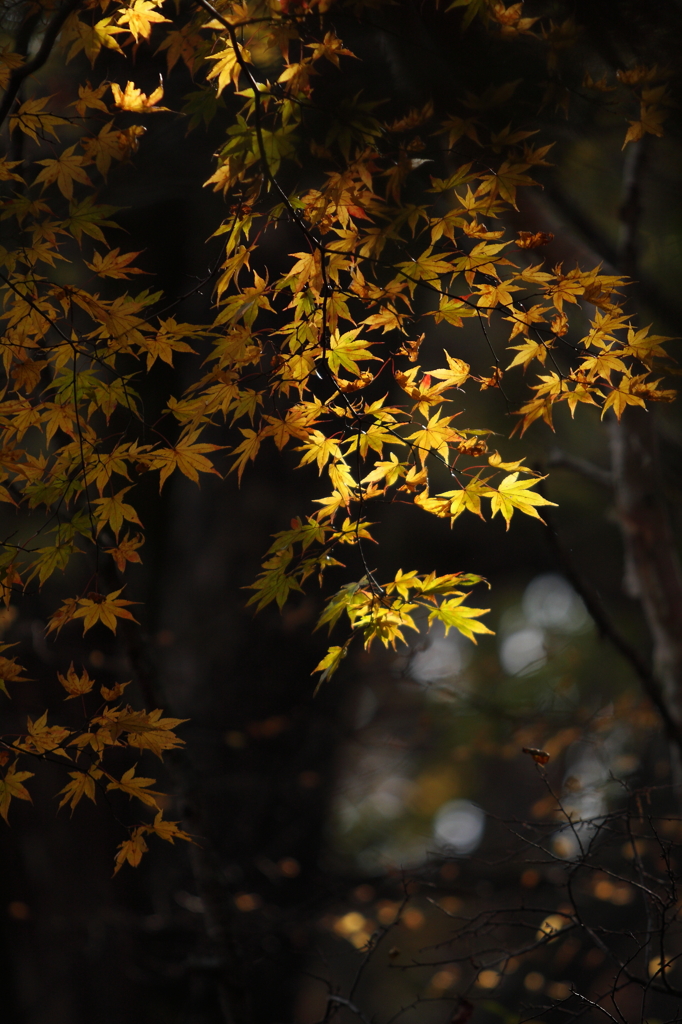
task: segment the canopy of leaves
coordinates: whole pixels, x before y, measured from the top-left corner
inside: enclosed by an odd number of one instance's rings
[[[453,523],[461,514],[539,517],[547,501],[535,471],[492,450],[486,425],[467,420],[465,395],[474,388],[504,390],[506,376],[530,372],[529,392],[517,412],[520,435],[539,419],[551,427],[557,406],[597,405],[605,414],[674,397],[661,383],[668,366],[664,338],[634,327],[623,306],[626,280],[597,266],[546,265],[538,252],[551,237],[532,230],[509,233],[508,219],[550,155],[551,143],[505,120],[504,107],[518,83],[500,82],[479,96],[466,89],[450,109],[402,108],[381,93],[350,44],[336,33],[380,4],[325,0],[225,0],[173,6],[160,0],[76,4],[57,27],[52,61],[85,61],[73,98],[43,94],[38,78],[18,93],[31,64],[10,49],[0,53],[9,149],[1,159],[3,242],[0,252],[3,388],[0,398],[0,500],[18,508],[32,526],[23,539],[7,538],[0,559],[5,605],[66,570],[77,555],[91,567],[88,584],[53,609],[46,631],[58,638],[82,619],[84,632],[135,623],[123,573],[140,558],[144,535],[138,496],[150,473],[161,488],[178,474],[199,485],[204,474],[246,473],[263,448],[296,452],[300,471],[319,475],[319,498],[273,538],[250,600],[260,609],[353,560],[363,567],[329,598],[317,625],[347,630],[317,666],[325,680],[337,669],[353,637],[393,647],[416,628],[415,612],[471,639],[488,630],[464,589],[483,582],[466,567],[448,576],[399,568],[391,581],[378,580],[368,561],[368,543],[379,538],[382,509],[397,501]],[[221,257],[202,287],[215,289],[212,322],[180,323],[172,299],[131,279],[149,272],[144,254],[115,247],[116,210],[98,200],[108,175],[136,158],[149,118],[185,118],[188,133],[218,123],[222,142],[204,181],[221,205],[213,236]],[[59,806],[96,798],[98,789],[157,809],[154,779],[104,767],[113,746],[148,750],[159,756],[181,743],[174,731],[181,721],[129,707],[73,665],[58,683],[87,709],[87,728],[78,732],[29,718],[24,735],[3,741],[12,754],[59,757],[70,772]],[[481,22],[514,46],[519,36],[531,37],[546,55],[551,90],[557,52],[576,29],[570,18],[559,28],[487,0],[459,0],[437,16]],[[635,110],[623,144],[662,133],[669,103],[663,71],[630,67],[612,82],[624,110]],[[458,355],[458,333],[467,319],[477,326],[486,354],[491,317],[508,325],[509,352],[483,373]],[[164,83],[147,93],[134,81],[136,48],[149,45],[165,56],[168,79],[188,85],[182,112],[162,106]],[[149,834],[169,841],[190,836],[157,815],[153,824],[134,825],[118,851],[116,867],[139,864]],[[188,386],[179,394],[164,392],[163,414],[147,424],[139,392],[152,376],[161,388],[177,358]],[[1,783],[3,818],[13,798],[30,799],[14,760]],[[294,243],[282,270],[263,258],[285,228]],[[117,84],[100,71],[104,53],[119,55],[127,77]],[[21,682],[21,666],[4,658],[2,684]],[[440,323],[445,352],[423,340]],[[53,5],[44,3],[39,12],[49,25]]]

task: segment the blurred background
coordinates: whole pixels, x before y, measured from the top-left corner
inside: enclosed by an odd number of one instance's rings
[[[652,641],[628,580],[612,490],[609,422],[595,409],[559,410],[555,433],[536,423],[523,440],[508,438],[527,382],[510,374],[504,390],[466,391],[467,420],[496,430],[494,447],[547,473],[552,528],[517,516],[507,534],[503,522],[461,517],[452,528],[407,506],[387,508],[375,561],[379,577],[398,568],[481,573],[492,585],[474,595],[495,635],[472,642],[425,628],[405,649],[354,653],[314,698],[310,672],[325,649],[325,637],[311,631],[323,597],[314,589],[278,613],[245,610],[245,594],[269,541],[320,489],[315,474],[294,470],[294,458],[263,454],[242,481],[207,478],[200,489],[177,477],[160,500],[150,480],[143,519],[148,532],[145,568],[131,567],[128,588],[142,602],[140,635],[64,634],[58,657],[42,637],[47,609],[69,581],[52,583],[17,615],[0,612],[3,640],[16,643],[32,681],[16,691],[7,720],[58,706],[54,671],[79,658],[103,684],[132,677],[139,703],[189,720],[180,730],[187,748],[155,772],[172,796],[164,813],[203,837],[198,847],[156,845],[138,868],[109,877],[120,827],[103,805],[55,815],[53,767],[36,768],[33,805],[19,805],[0,845],[0,1008],[3,1024],[220,1024],[312,1024],[323,1019],[422,1022],[562,1021],[572,1014],[590,1020],[677,1021],[682,970],[675,958],[677,806],[672,798],[669,744],[631,664],[611,644],[585,606],[585,587],[635,649],[648,658]],[[522,199],[517,226],[556,235],[542,254],[550,264],[618,266],[628,151],[622,152],[625,117],[569,87],[536,111],[547,68],[534,43],[521,39],[513,51],[474,22],[463,48],[457,34],[435,37],[427,14],[401,3],[369,29],[339,20],[338,33],[372,63],[376,89],[409,106],[434,95],[437,110],[447,110],[450,95],[524,78],[492,123],[540,129],[554,165],[539,170],[544,189]],[[231,114],[228,110],[188,138],[182,119],[153,118],[133,165],[113,176],[101,200],[119,207],[127,250],[140,250],[169,297],[191,292],[219,255],[219,239],[205,242],[224,213],[221,198],[198,187]],[[651,139],[642,176],[633,313],[665,336],[680,331],[680,129],[671,114],[664,138]],[[654,11],[611,1],[570,5],[583,30],[562,49],[562,60],[599,76],[639,61],[675,65],[680,37],[680,4]],[[656,410],[663,495],[678,539],[682,504],[682,424],[677,404]],[[423,352],[436,356],[444,344],[481,374],[490,372],[491,356],[475,324],[433,327]],[[672,933],[672,965],[641,938],[653,911],[636,878],[649,877]],[[40,86],[53,94],[69,91],[84,73],[77,61],[45,67]],[[135,83],[150,92],[163,65],[148,52],[139,59]],[[208,315],[210,288],[185,300],[180,318],[195,322]],[[297,243],[285,227],[262,262],[274,268]],[[630,986],[616,964],[637,949],[637,976],[666,984]],[[186,382],[182,358],[163,384],[178,395]],[[160,391],[143,396],[150,421],[164,400]],[[492,320],[490,340],[501,354],[507,333]],[[606,1014],[600,996],[623,985]],[[523,747],[549,753],[544,765]],[[172,78],[164,101],[174,107]],[[13,515],[2,505],[3,530]]]

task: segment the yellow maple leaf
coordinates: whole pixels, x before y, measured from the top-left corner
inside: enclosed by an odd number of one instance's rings
[[[73,660],[65,676],[60,673],[56,673],[58,678],[68,695],[64,700],[69,700],[89,692],[93,687],[95,680],[90,678],[87,671],[83,669],[83,673],[80,677],[75,670]]]
[[[187,833],[179,828],[179,823],[171,821],[164,820],[162,816],[162,811],[159,811],[155,817],[153,824],[146,827],[148,832],[156,835],[160,838],[173,844],[176,838],[182,839],[188,842],[193,842],[192,837]]]
[[[111,702],[117,700],[123,693],[126,687],[130,685],[130,681],[123,683],[116,683],[113,687],[109,688],[102,685],[100,688],[100,692],[105,701]]]
[[[490,609],[472,608],[462,604],[468,594],[462,594],[444,600],[429,613],[429,625],[438,620],[443,624],[446,637],[450,629],[454,628],[473,642],[477,643],[474,634],[493,634],[493,631],[478,620],[480,616],[487,613]]]
[[[84,634],[99,621],[115,634],[117,627],[117,618],[122,618],[137,621],[125,606],[138,603],[118,598],[123,588],[104,596],[92,591],[87,598],[79,598],[77,602],[79,607],[73,611],[70,618],[84,618]],[[54,628],[51,621],[50,628]]]
[[[6,686],[6,682],[22,682],[29,681],[21,674],[26,670],[13,658],[8,658],[0,654],[0,688],[8,697],[9,695]],[[3,651],[14,645],[12,644],[0,644],[0,651]]]
[[[217,61],[207,76],[208,80],[218,77],[217,90],[218,97],[231,81],[237,89],[241,68],[239,60],[232,44],[228,43],[225,49],[216,54],[208,55],[207,59]],[[250,62],[250,53],[245,47],[239,46],[239,56],[246,62]]]
[[[59,726],[47,726],[47,720],[47,712],[34,721],[27,716],[27,735],[25,739],[16,744],[19,748],[31,753],[42,754],[50,751],[66,757],[70,756],[61,748],[61,742],[71,734],[69,730]]]
[[[538,481],[537,479],[519,480],[519,473],[515,472],[504,478],[497,489],[491,488],[490,493],[492,517],[500,511],[506,521],[508,530],[513,512],[515,508],[526,514],[544,522],[534,506],[556,506],[556,503],[550,501],[539,494],[530,490]]]
[[[326,654],[317,665],[311,674],[318,672],[321,673],[317,688],[324,682],[331,678],[340,666],[341,662],[347,653],[348,644],[344,646],[330,646]]]
[[[16,772],[16,761],[8,769],[4,777],[0,781],[0,813],[6,822],[8,822],[8,812],[11,800],[14,798],[31,802],[30,794],[22,784],[26,779],[33,777],[34,773],[30,772]]]
[[[93,255],[93,262],[84,261],[86,266],[99,276],[117,279],[126,279],[131,274],[142,274],[147,273],[141,269],[128,266],[140,253],[139,251],[120,255],[120,248],[117,247],[107,253],[104,257],[96,250]]]
[[[127,738],[130,746],[135,746],[141,749],[149,749],[161,759],[163,751],[173,749],[185,743],[171,731],[188,719],[162,718],[162,709],[156,709],[148,714],[144,711],[135,712],[127,708],[125,712],[119,713],[117,720],[117,728],[128,734]]]
[[[426,425],[406,437],[413,442],[418,451],[423,466],[427,456],[431,450],[435,451],[442,459],[447,460],[449,452],[448,444],[463,440],[462,435],[449,425],[454,416],[440,418],[440,411],[437,411],[428,421]]]
[[[9,130],[10,136],[17,128],[38,143],[37,130],[43,130],[48,131],[58,140],[57,134],[54,129],[55,125],[70,123],[64,118],[46,113],[43,109],[45,105],[52,97],[47,96],[29,99],[21,105],[17,113],[12,115],[9,122]]]
[[[156,791],[150,790],[148,787],[155,783],[156,779],[135,776],[135,765],[125,772],[119,780],[105,772],[106,778],[110,780],[107,786],[107,791],[114,790],[119,790],[127,794],[131,799],[135,797],[148,806],[158,807],[155,797],[163,794]]]
[[[111,120],[100,131],[97,136],[85,138],[80,142],[85,151],[84,164],[95,162],[98,171],[106,179],[112,160],[122,161],[137,148],[139,138],[147,130],[142,126],[134,125],[124,130],[115,129]],[[104,241],[104,237],[101,233],[95,234],[84,229],[100,241]]]
[[[181,473],[194,482],[198,482],[200,473],[211,473],[215,475],[220,475],[206,456],[207,453],[219,450],[225,446],[206,443],[195,443],[200,431],[196,429],[180,440],[174,447],[157,449],[146,457],[151,469],[160,469],[159,491],[175,469],[179,469]]]
[[[140,36],[145,39],[150,39],[153,24],[172,21],[160,14],[155,8],[161,5],[159,0],[136,0],[118,15],[118,25],[127,25],[137,44]]]
[[[109,524],[117,540],[121,528],[125,520],[142,526],[136,511],[132,505],[123,502],[122,497],[132,488],[128,485],[113,496],[94,499],[93,504],[97,506],[97,535],[105,525]]]
[[[121,110],[138,113],[153,113],[165,111],[169,111],[169,108],[155,106],[163,98],[164,90],[162,83],[148,96],[140,89],[136,87],[132,81],[128,81],[124,91],[115,83],[110,84],[115,104]]]
[[[68,772],[71,781],[64,786],[57,795],[64,795],[58,806],[58,809],[70,802],[71,814],[79,802],[84,796],[96,803],[96,780],[102,777],[103,772],[93,766],[87,772],[83,771]]]
[[[123,54],[123,52],[114,36],[125,31],[125,30],[112,24],[113,18],[107,17],[92,25],[78,19],[75,24],[76,32],[76,38],[72,44],[66,59],[67,63],[82,49],[93,66],[102,48],[111,49]]]
[[[611,390],[604,404],[602,411],[602,420],[608,409],[612,409],[619,421],[627,405],[637,405],[646,408],[646,404],[643,397],[635,392],[634,387],[637,383],[641,382],[641,378],[633,378],[629,376],[624,376],[620,381],[618,385]]]
[[[102,83],[97,88],[93,90],[88,79],[84,85],[80,85],[78,91],[79,97],[77,101],[73,101],[70,105],[75,106],[77,112],[81,117],[85,116],[88,109],[97,109],[108,113],[108,108],[106,104],[102,102],[102,97],[109,88],[109,82]]]
[[[316,460],[320,473],[330,458],[342,458],[342,453],[337,441],[332,438],[327,438],[320,430],[310,430],[306,443],[295,450],[307,453],[302,458],[299,464],[300,467]]]

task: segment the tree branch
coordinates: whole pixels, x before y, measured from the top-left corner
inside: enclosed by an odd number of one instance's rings
[[[670,741],[674,743],[682,750],[682,727],[673,715],[656,676],[643,656],[621,634],[615,626],[594,589],[578,572],[549,515],[545,512],[548,537],[562,571],[583,601],[601,636],[609,640],[613,646],[631,666],[637,675],[643,689],[659,713]]]
[[[613,489],[613,475],[609,470],[605,470],[591,462],[580,457],[569,454],[559,449],[554,449],[549,456],[547,464],[552,468],[562,468],[570,470],[597,484],[602,487],[609,489]]]

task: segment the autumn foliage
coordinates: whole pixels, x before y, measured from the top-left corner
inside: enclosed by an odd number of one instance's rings
[[[78,69],[73,96],[46,94],[36,60],[5,45],[0,57],[6,151],[0,160],[3,236],[0,258],[3,377],[0,500],[15,508],[18,527],[2,540],[1,583],[6,608],[72,565],[82,585],[53,608],[46,635],[57,647],[66,631],[136,624],[136,595],[126,587],[126,567],[143,559],[145,533],[136,497],[140,478],[155,474],[159,491],[178,473],[199,484],[202,474],[245,474],[263,448],[294,452],[301,471],[319,476],[319,497],[274,537],[249,600],[258,610],[329,575],[333,588],[317,624],[336,633],[318,668],[321,683],[334,674],[351,643],[396,645],[427,618],[474,640],[488,629],[468,593],[483,580],[464,565],[460,573],[419,572],[408,565],[382,580],[372,571],[371,541],[380,541],[382,516],[391,503],[408,503],[453,525],[460,515],[540,518],[547,501],[535,469],[504,454],[505,442],[463,411],[467,391],[493,388],[505,402],[505,379],[524,373],[529,393],[516,411],[520,436],[539,420],[551,427],[557,406],[597,405],[605,416],[674,397],[661,383],[667,367],[666,340],[632,324],[625,302],[628,281],[597,266],[550,265],[541,256],[552,236],[533,229],[515,230],[519,194],[551,160],[552,140],[505,121],[504,108],[518,82],[465,92],[451,109],[397,109],[368,73],[364,87],[338,101],[338,81],[363,79],[363,63],[342,31],[364,16],[391,16],[381,2],[254,0],[170,4],[161,0],[85,0],[62,4],[39,0],[25,15],[44,20],[50,60]],[[223,139],[204,183],[222,202],[213,237],[223,246],[220,263],[204,286],[213,290],[214,316],[210,322],[182,323],[175,298],[158,293],[143,253],[125,251],[112,206],[98,200],[106,179],[137,158],[149,118],[182,118],[189,134],[219,124]],[[112,792],[135,802],[143,816],[122,841],[115,863],[137,865],[150,839],[192,838],[159,810],[154,778],[137,774],[136,760],[146,751],[159,757],[179,746],[179,720],[128,705],[124,682],[107,689],[74,664],[54,678],[66,701],[81,701],[86,725],[78,730],[40,716],[19,735],[4,735],[0,811],[7,821],[11,800],[30,800],[31,759],[48,758],[65,766],[60,808]],[[568,104],[561,62],[566,43],[579,31],[567,9],[564,21],[524,16],[521,4],[459,0],[432,13],[465,31],[475,18],[512,46],[530,36],[547,57],[547,83],[535,106]],[[624,145],[661,132],[668,108],[664,72],[636,65],[596,83],[578,67],[571,88],[602,102],[625,124]],[[184,393],[165,393],[161,419],[147,423],[143,396],[150,380],[180,354],[189,382]],[[163,81],[147,95],[135,82],[135,55],[145,47],[163,56],[183,105],[165,106]],[[458,355],[458,334],[467,319],[481,333],[481,366],[474,368]],[[21,665],[2,653],[0,685],[6,694],[23,681]],[[508,352],[494,351],[487,333],[493,317],[508,329]],[[102,54],[117,54],[126,76],[115,82],[100,71]],[[109,756],[121,747],[130,751],[131,767],[115,773]],[[355,551],[364,567],[359,578],[344,576],[344,561]],[[261,253],[279,245],[284,269],[266,267]]]

